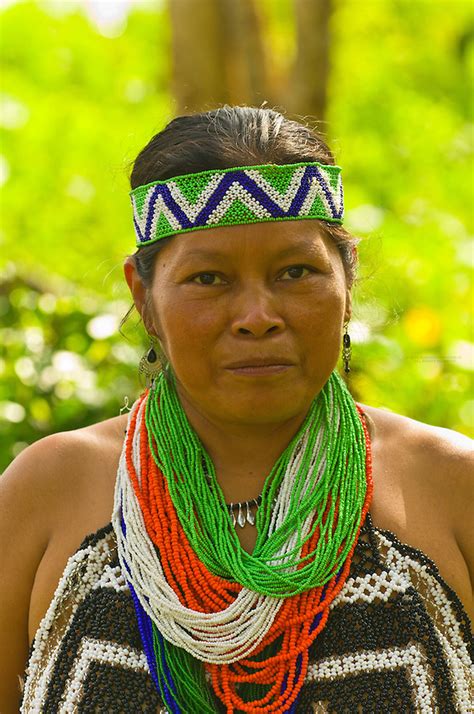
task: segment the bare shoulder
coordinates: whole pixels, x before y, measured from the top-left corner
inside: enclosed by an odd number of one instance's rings
[[[23,506],[31,501],[35,503],[35,509],[41,514],[41,518],[46,527],[48,520],[48,516],[54,504],[60,498],[64,486],[75,482],[75,477],[84,456],[88,449],[88,439],[80,430],[55,433],[37,440],[24,449],[13,461],[6,470],[0,479],[0,504],[7,503],[9,509],[16,501]]]
[[[2,712],[18,711],[20,692],[18,681],[24,671],[30,642],[48,606],[68,558],[78,546],[85,535],[106,524],[110,519],[115,471],[118,463],[127,416],[106,420],[87,427],[53,434],[40,439],[25,448],[13,461],[0,478],[0,542],[5,546],[0,549],[0,571],[2,575],[2,597],[0,601],[0,629],[5,646],[0,654],[0,708]]]
[[[474,441],[467,436],[450,429],[434,426],[382,409],[361,405],[373,424],[373,441],[374,463],[378,463],[379,495],[379,515],[382,520],[394,503],[400,503],[400,521],[408,524],[409,536],[416,541],[415,545],[428,553],[433,549],[433,560],[442,566],[443,552],[436,558],[436,540],[443,532],[446,541],[451,540],[453,548],[448,557],[453,563],[456,547],[462,556],[470,576],[465,578],[465,592],[469,589],[469,580],[474,583],[474,520],[471,515],[474,498]]]
[[[124,418],[107,420],[88,427],[51,434],[38,440],[27,447],[17,456],[0,477],[0,529],[8,531],[8,542],[18,538],[25,538],[25,546],[30,548],[30,560],[32,564],[40,559],[58,526],[67,530],[71,513],[77,513],[77,517],[81,516],[78,508],[93,487],[98,496],[106,489],[110,490],[114,477],[113,469],[118,463],[120,448],[119,434]]]
[[[361,405],[374,424],[374,448],[379,451],[383,450],[400,459],[400,466],[409,463],[414,467],[410,471],[413,477],[425,483],[429,482],[446,492],[450,503],[455,509],[465,506],[464,498],[473,495],[474,483],[474,441],[465,435],[450,429],[430,425],[387,410]]]
[[[423,479],[431,477],[437,482],[441,479],[440,484],[451,490],[454,484],[461,489],[466,489],[466,496],[474,486],[474,441],[467,436],[451,429],[430,425],[384,409],[361,405],[374,424],[375,447],[387,449],[392,453],[398,453],[418,466],[418,472]],[[451,494],[454,499],[458,494],[457,490]]]
[[[105,420],[89,426],[67,431],[59,432],[44,437],[26,447],[14,460],[0,478],[0,493],[8,498],[16,492],[23,497],[29,494],[37,501],[38,497],[46,497],[51,506],[64,492],[65,488],[70,495],[70,488],[81,485],[81,473],[88,473],[91,464],[107,463],[119,454],[126,424],[126,415]]]
[[[469,568],[472,583],[474,580],[474,521],[472,517],[472,511],[474,500],[474,440],[454,430],[414,421],[412,426],[414,443],[423,467],[422,478],[432,487],[438,490],[443,500],[443,507],[456,540]]]
[[[123,415],[107,419],[77,430],[75,432],[85,437],[90,439],[103,447],[105,438],[108,445],[112,446],[113,444],[121,446],[123,441],[128,419],[128,414]]]

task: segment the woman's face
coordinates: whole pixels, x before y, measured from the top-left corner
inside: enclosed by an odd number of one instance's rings
[[[157,257],[151,295],[153,325],[176,376],[181,401],[213,421],[252,425],[279,423],[307,412],[313,399],[325,384],[340,357],[343,323],[350,318],[351,301],[339,252],[333,242],[322,233],[320,223],[315,220],[299,220],[213,228],[175,236]],[[261,376],[242,375],[228,368],[235,361],[250,361],[256,357],[268,358],[268,363],[291,362],[291,366],[279,373]],[[132,289],[137,307],[141,312],[140,291]],[[130,286],[131,266],[126,273]]]

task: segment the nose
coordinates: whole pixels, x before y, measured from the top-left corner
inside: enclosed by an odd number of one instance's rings
[[[234,335],[251,334],[256,337],[260,337],[268,333],[277,333],[283,331],[285,326],[285,322],[278,307],[278,301],[267,288],[249,287],[240,291],[239,295],[234,298],[232,308],[232,331]]]

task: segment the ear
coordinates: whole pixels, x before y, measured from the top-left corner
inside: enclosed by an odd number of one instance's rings
[[[136,309],[143,319],[143,310],[146,304],[146,298],[147,296],[146,289],[141,279],[138,274],[133,256],[128,256],[124,263],[124,271],[125,277],[133,298]]]
[[[135,306],[141,317],[144,327],[149,334],[154,334],[160,339],[160,335],[155,326],[154,318],[147,303],[147,299],[149,299],[149,295],[138,273],[133,256],[128,256],[124,263],[124,271],[125,277],[133,298]]]
[[[350,321],[350,320],[352,316],[352,293],[350,288],[346,288],[345,312],[344,315],[344,324]]]

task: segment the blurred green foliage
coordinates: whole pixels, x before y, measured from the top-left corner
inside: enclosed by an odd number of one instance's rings
[[[131,302],[121,268],[126,254],[134,251],[127,178],[128,166],[142,147],[174,114],[169,88],[170,28],[166,7],[149,5],[131,10],[121,31],[103,32],[70,3],[43,4],[24,2],[5,8],[0,15],[3,47],[0,177],[2,195],[0,302],[2,353],[0,360],[0,470],[26,445],[48,433],[76,428],[117,415],[126,395],[133,402],[140,390],[136,366],[146,343],[137,315],[129,324],[124,338],[117,329]],[[471,309],[473,136],[472,95],[474,21],[470,3],[392,0],[360,2],[338,0],[332,20],[332,73],[329,91],[328,124],[319,125],[344,169],[347,227],[360,237],[361,275],[354,292],[355,306],[350,331],[354,343],[350,388],[359,401],[399,412],[419,420],[474,435],[472,384],[474,341]],[[283,68],[296,48],[288,33],[291,0],[264,1],[268,33]]]
[[[472,100],[474,57],[474,16],[471,2],[409,2],[394,0],[387,2],[364,2],[361,13],[356,2],[340,2],[333,19],[333,39],[338,50],[334,53],[328,118],[338,163],[345,167],[345,190],[348,228],[365,238],[360,247],[362,268],[352,328],[362,327],[354,353],[356,372],[352,381],[353,392],[365,402],[390,409],[427,423],[450,428],[474,436],[474,405],[471,379],[474,366],[472,267],[474,255],[473,228],[473,129]]]

